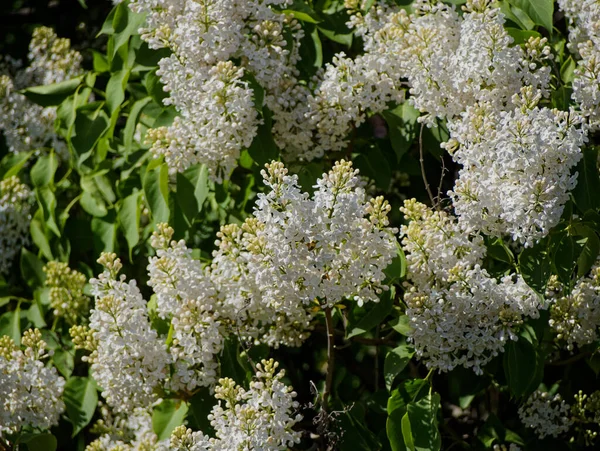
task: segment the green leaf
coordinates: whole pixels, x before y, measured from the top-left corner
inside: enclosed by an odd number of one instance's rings
[[[46,278],[43,268],[43,264],[36,255],[32,253],[25,248],[23,248],[21,253],[20,264],[21,273],[28,286],[33,289],[43,286]]]
[[[123,139],[125,147],[125,152],[129,153],[132,151],[134,135],[135,135],[136,127],[139,121],[140,114],[143,109],[152,99],[151,97],[147,97],[142,99],[135,102],[132,107],[129,114],[123,133]]]
[[[159,76],[156,74],[156,70],[153,71],[148,73],[145,78],[145,83],[146,89],[151,98],[159,105],[163,105],[163,100],[170,95],[164,90],[164,86],[161,81]]]
[[[28,451],[55,451],[57,448],[57,440],[55,436],[49,433],[42,433],[38,434],[34,434],[25,438],[21,438],[21,443],[26,444]]]
[[[33,243],[38,247],[44,256],[48,260],[52,260],[54,259],[52,251],[50,245],[48,237],[47,237],[42,223],[39,219],[37,213],[30,223],[30,232],[32,239]]]
[[[292,4],[287,9],[282,12],[288,14],[292,14],[297,20],[308,23],[316,24],[322,21],[318,13],[308,6],[304,1],[298,0],[294,0]]]
[[[270,162],[278,157],[279,151],[273,139],[271,129],[272,127],[271,114],[265,107],[263,110],[263,117],[264,119],[263,124],[259,125],[256,136],[248,149],[249,154],[258,165],[262,167],[266,163]]]
[[[547,247],[549,242],[545,238],[532,247],[524,249],[519,256],[519,266],[522,277],[528,285],[539,293],[543,293],[545,289],[548,280],[551,274],[551,261]]]
[[[395,319],[389,323],[391,327],[399,333],[405,336],[409,336],[412,332],[412,329],[409,324],[409,317],[406,315],[402,315]]]
[[[146,199],[149,206],[154,224],[163,223],[168,223],[170,214],[169,205],[168,168],[166,164],[163,163],[153,168],[149,168],[143,180],[143,187]]]
[[[16,344],[18,346],[20,345],[21,337],[21,312],[20,307],[18,304],[14,311],[7,312],[0,316],[0,336],[9,336]]]
[[[393,308],[395,293],[395,287],[391,286],[389,290],[383,293],[379,302],[377,303],[369,303],[369,309],[365,315],[353,326],[349,327],[347,338],[350,338],[367,332],[383,322],[386,317],[390,314]]]
[[[182,425],[188,411],[188,404],[184,401],[173,399],[164,399],[159,405],[154,408],[152,416],[152,423],[154,432],[157,434],[159,441],[168,439],[175,428]]]
[[[239,344],[236,338],[226,338],[223,350],[220,360],[221,368],[221,377],[229,377],[239,384],[243,384],[246,380],[246,373],[238,361],[239,349]]]
[[[587,274],[595,263],[600,253],[600,239],[594,230],[589,227],[586,231],[585,239],[581,253],[577,261],[577,277],[582,277]]]
[[[554,2],[553,0],[508,0],[511,4],[525,12],[528,16],[536,24],[542,26],[551,33],[553,32],[553,24]]]
[[[506,31],[513,39],[515,45],[523,44],[528,41],[530,37],[535,37],[533,38],[541,37],[541,34],[539,32],[532,30],[524,30],[511,27],[506,27]]]
[[[207,434],[211,434],[213,429],[207,416],[211,413],[212,407],[216,404],[217,400],[210,394],[210,390],[203,386],[189,401],[189,409],[187,413],[186,420],[187,425],[195,430],[200,430]]]
[[[73,151],[78,156],[78,164],[80,165],[91,156],[92,151],[100,139],[110,127],[110,122],[108,117],[103,110],[89,111],[79,108],[73,125],[73,131],[68,141]]]
[[[404,103],[391,110],[384,111],[382,114],[388,125],[389,135],[392,147],[395,152],[397,157],[397,161],[400,161],[404,155],[411,147],[417,135],[417,120],[420,115],[419,111],[413,107],[407,102]]]
[[[83,75],[75,78],[61,82],[47,85],[32,87],[25,89],[22,92],[25,96],[35,103],[44,107],[60,105],[64,100],[75,92],[83,80]]]
[[[141,14],[135,13],[128,7],[127,2],[121,2],[116,8],[112,21],[112,25],[114,41],[112,50],[109,54],[110,60],[114,58],[118,50],[128,41],[130,37],[138,33],[138,29],[143,26],[145,19],[145,14]]]
[[[55,216],[57,203],[55,195],[52,189],[48,186],[38,187],[35,191],[36,198],[40,207],[41,207],[45,224],[55,235],[59,237],[61,236],[61,232],[58,227]]]
[[[55,173],[58,167],[58,159],[52,152],[51,154],[40,157],[31,169],[30,176],[34,187],[41,187],[49,185],[53,182]]]
[[[391,285],[396,283],[404,278],[406,274],[406,260],[404,252],[401,247],[397,244],[397,255],[393,258],[392,262],[388,265],[384,271],[386,278],[385,284]]]
[[[554,263],[559,281],[568,286],[570,285],[575,268],[575,267],[583,249],[583,243],[578,243],[574,237],[568,235],[564,235],[556,247],[554,255]]]
[[[67,381],[64,391],[64,400],[68,417],[73,426],[73,430],[72,437],[76,436],[83,428],[89,424],[95,412],[98,401],[98,397],[96,385],[91,378],[74,376]]]
[[[116,232],[117,230],[116,215],[114,210],[110,210],[105,217],[94,217],[91,222],[91,228],[93,235],[95,249],[97,253],[106,252],[111,252],[115,251],[116,241]]]
[[[138,244],[140,237],[139,230],[140,226],[141,206],[141,192],[135,192],[123,200],[121,207],[119,210],[118,217],[120,225],[123,230],[125,238],[128,244],[130,261],[132,254],[132,249]]]
[[[59,347],[55,350],[52,357],[52,361],[54,365],[61,374],[67,379],[71,376],[74,369],[74,350],[66,350]]]
[[[578,183],[572,192],[574,200],[578,208],[583,212],[594,209],[600,208],[600,196],[597,194],[600,193],[600,179],[597,160],[598,160],[598,150],[595,148],[585,148],[583,151],[583,157],[576,169],[578,173]]]
[[[430,393],[416,402],[412,402],[407,405],[407,411],[406,415],[410,420],[410,436],[408,434],[403,437],[408,448],[409,443],[414,443],[414,451],[439,451],[441,448],[441,436],[438,429],[437,422],[437,413],[440,407],[440,395],[437,393]],[[405,429],[403,423],[403,433]],[[406,441],[408,437],[411,441]]]
[[[123,69],[111,75],[106,88],[106,103],[111,114],[122,104],[125,98],[125,88],[130,75],[130,71],[126,69]]]
[[[403,416],[401,420],[401,426],[402,438],[406,447],[406,449],[411,451],[415,451],[414,439],[412,433],[410,418],[407,411]]]
[[[102,217],[107,215],[108,211],[105,202],[97,191],[98,190],[90,191],[83,187],[83,192],[79,202],[81,206],[86,212],[95,217]]]
[[[574,72],[576,68],[576,64],[572,57],[573,56],[569,56],[567,60],[563,63],[560,69],[561,80],[562,79],[564,83],[568,84],[572,82],[574,77]]]
[[[522,336],[516,341],[510,341],[506,344],[503,361],[504,371],[509,389],[512,394],[517,397],[522,397],[531,393],[537,388],[533,386],[536,380],[537,367],[538,357],[535,348],[531,342]]]
[[[390,390],[395,379],[404,369],[407,366],[415,352],[414,349],[407,345],[400,345],[386,354],[384,365],[384,378],[387,390]]]
[[[209,187],[208,170],[206,166],[202,165],[196,165],[191,167],[183,173],[178,173],[176,178],[177,182],[177,188],[176,197],[177,203],[180,207],[189,225],[191,225],[198,214],[201,210],[204,203],[209,193]]]
[[[6,179],[12,176],[17,175],[26,164],[34,153],[34,151],[28,152],[10,153],[3,158],[0,162],[0,179]]]

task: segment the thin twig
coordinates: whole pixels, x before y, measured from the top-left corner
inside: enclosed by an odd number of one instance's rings
[[[329,397],[331,392],[335,362],[335,335],[332,316],[332,312],[330,307],[324,308],[327,330],[327,353],[328,357],[327,364],[326,382],[323,394],[323,400],[322,409],[327,412]]]
[[[447,170],[446,169],[445,165],[444,154],[442,154],[441,159],[442,165],[440,178],[437,191],[436,204],[441,206],[442,187],[445,174]]]
[[[420,161],[421,173],[425,187],[431,202],[432,206],[436,207],[436,209],[440,209],[436,202],[428,182],[426,174],[424,165],[423,148],[423,143],[422,134],[423,136],[424,123],[422,123],[419,135],[419,143]]]
[[[560,361],[555,361],[547,363],[547,365],[552,366],[565,366],[583,359],[589,356],[593,352],[585,352],[576,355],[567,359]]]

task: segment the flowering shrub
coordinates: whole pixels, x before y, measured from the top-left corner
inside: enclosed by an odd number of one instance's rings
[[[0,65],[0,450],[164,451],[313,450],[591,450],[600,448],[600,179],[598,151],[600,104],[600,7],[595,0],[250,0],[103,0],[111,9],[95,42],[70,42],[47,26],[33,29],[28,55],[3,55]]]

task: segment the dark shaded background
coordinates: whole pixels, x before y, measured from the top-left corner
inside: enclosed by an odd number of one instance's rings
[[[54,28],[59,37],[71,38],[73,48],[80,50],[102,47],[104,40],[95,38],[104,20],[113,6],[111,0],[0,0],[0,54],[23,60],[26,58],[28,46],[33,29],[38,26],[42,25]],[[84,60],[90,58],[89,52],[84,52]],[[86,8],[82,4],[88,3]]]

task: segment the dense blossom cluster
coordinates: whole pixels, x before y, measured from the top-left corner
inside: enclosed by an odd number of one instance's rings
[[[600,30],[599,26],[600,10],[598,3],[592,0],[559,0],[558,4],[569,20],[570,24],[569,46],[573,52],[581,57],[577,64],[573,83],[573,99],[579,103],[582,113],[589,116],[591,126],[597,128],[600,124]]]
[[[153,235],[152,244],[156,250],[156,256],[151,258],[148,266],[149,280],[148,284],[153,287],[156,297],[156,308],[159,318],[170,320],[173,331],[169,351],[174,366],[169,384],[170,389],[191,391],[198,386],[214,386],[217,380],[219,366],[217,356],[222,352],[227,331],[220,317],[221,308],[207,270],[203,268],[201,262],[192,258],[191,250],[187,248],[184,241],[172,241],[173,229],[163,224],[159,224],[157,232]]]
[[[580,278],[574,285],[570,292],[557,280],[556,276],[552,276],[546,290],[546,295],[551,301],[549,326],[555,331],[557,340],[561,343],[565,343],[568,350],[573,350],[574,346],[580,347],[593,342],[598,339],[598,328],[600,324],[600,267],[595,265],[588,276]]]
[[[264,106],[256,102],[258,89],[264,89],[264,102],[274,113],[274,137],[283,145],[296,141],[292,135],[302,136],[302,132],[295,131],[304,119],[290,111],[299,100],[297,94],[302,90],[296,78],[298,74],[295,65],[299,58],[299,41],[304,33],[296,20],[275,10],[291,4],[288,0],[277,0],[241,2],[232,0],[167,2],[163,1],[136,0],[130,4],[134,12],[148,12],[147,24],[142,35],[152,48],[168,47],[174,52],[171,56],[161,60],[159,74],[170,96],[164,101],[176,107],[180,115],[170,127],[153,130],[148,137],[153,143],[153,152],[164,156],[171,169],[180,171],[197,162],[205,163],[216,180],[227,179],[243,148],[249,147],[257,133],[261,119],[258,112]],[[252,77],[260,86],[253,89],[249,84]]]
[[[278,364],[271,359],[257,364],[257,372],[247,391],[230,379],[221,379],[216,389],[216,398],[220,401],[213,408],[209,418],[215,431],[215,438],[209,438],[201,432],[194,432],[184,426],[178,427],[173,433],[170,440],[170,449],[190,451],[222,451],[247,450],[282,451],[288,449],[300,441],[301,433],[292,429],[302,419],[302,415],[295,413],[300,405],[294,399],[297,394],[280,380],[284,377],[284,371],[277,371]]]
[[[30,212],[33,195],[29,188],[20,182],[16,175],[0,181],[0,275],[6,275],[10,269],[15,258],[21,250],[24,244],[28,243],[29,230],[29,226],[31,218]]]
[[[451,194],[454,210],[466,227],[494,236],[510,236],[514,240],[529,246],[548,234],[549,230],[558,223],[571,189],[577,184],[577,173],[571,175],[571,170],[582,157],[581,148],[587,140],[584,120],[572,110],[568,112],[537,107],[541,94],[535,94],[531,86],[521,89],[521,95],[515,96],[514,103],[519,105],[514,111],[496,113],[490,104],[480,104],[466,109],[460,120],[450,124],[452,140],[445,145],[462,168]]]
[[[69,40],[57,37],[52,29],[45,27],[35,28],[29,48],[29,67],[20,68],[19,63],[8,60],[6,67],[0,67],[0,106],[3,113],[0,117],[0,131],[4,136],[9,150],[14,153],[34,151],[39,152],[43,149],[52,148],[60,155],[65,155],[67,151],[66,145],[55,133],[54,126],[56,107],[42,107],[33,103],[17,91],[30,87],[61,82],[77,76],[82,72],[81,65],[82,55],[71,49]]]
[[[62,398],[65,381],[58,373],[55,368],[46,366],[43,360],[49,356],[46,350],[46,343],[42,340],[41,333],[38,329],[25,331],[21,341],[25,349],[21,350],[10,337],[5,335],[0,338],[0,437],[6,433],[17,432],[26,426],[35,428],[46,429],[57,424],[60,416],[66,408]]]
[[[361,305],[365,302],[378,302],[378,295],[388,287],[382,284],[385,277],[383,272],[396,254],[395,230],[388,225],[389,204],[380,197],[368,200],[359,178],[351,163],[342,160],[336,163],[332,170],[317,181],[312,199],[299,188],[297,176],[289,174],[283,164],[276,162],[270,163],[262,174],[270,192],[259,195],[254,215],[246,220],[242,226],[230,225],[221,229],[211,269],[213,281],[219,286],[226,304],[238,322],[242,335],[264,341],[271,345],[298,344],[303,340],[316,307],[321,306],[331,307],[345,299],[353,299]]]
[[[124,413],[116,414],[104,405],[101,409],[102,418],[96,422],[92,429],[93,432],[101,436],[86,447],[86,451],[168,451],[165,441],[159,443],[157,435],[153,432],[151,411],[143,408],[137,408],[126,414]]]
[[[151,327],[146,308],[146,304],[134,280],[127,283],[123,274],[119,279],[118,274],[122,266],[120,260],[113,254],[105,254],[98,260],[106,269],[97,279],[90,280],[95,301],[95,307],[91,312],[89,327],[96,347],[89,357],[91,364],[91,371],[109,405],[117,412],[128,412],[140,407],[147,407],[157,400],[156,389],[168,375],[167,367],[169,358],[164,342]]]
[[[429,367],[447,371],[459,365],[472,369],[477,373],[482,373],[482,367],[503,350],[507,340],[517,340],[516,331],[525,317],[537,317],[543,300],[516,274],[508,275],[498,280],[490,276],[482,266],[486,251],[482,236],[464,229],[456,219],[442,211],[433,211],[413,200],[408,200],[402,210],[410,222],[401,229],[402,245],[406,255],[409,277],[412,283],[406,285],[405,300],[412,333],[410,338],[414,344],[418,355]]]
[[[530,51],[512,45],[512,39],[504,29],[504,15],[487,0],[477,0],[467,1],[464,15],[459,15],[455,7],[431,0],[419,0],[413,3],[414,13],[409,14],[403,9],[390,10],[386,7],[374,6],[365,17],[359,14],[352,21],[364,38],[366,54],[374,61],[379,61],[398,83],[400,78],[408,79],[410,96],[409,100],[418,110],[426,114],[420,119],[432,125],[436,117],[450,119],[457,117],[470,105],[485,101],[500,111],[510,106],[512,95],[525,85],[530,85],[545,91],[549,81],[549,68],[542,64],[543,60],[550,58],[549,49],[542,40],[529,42]]]
[[[531,395],[519,409],[519,417],[525,426],[533,429],[539,438],[543,438],[548,436],[557,437],[570,429],[572,421],[569,415],[570,405],[565,402],[559,394],[554,395],[538,390]]]

